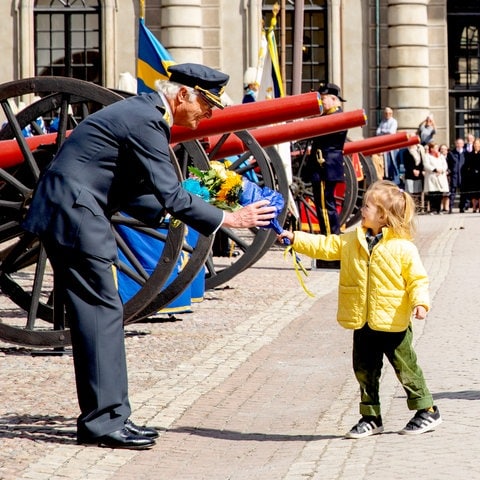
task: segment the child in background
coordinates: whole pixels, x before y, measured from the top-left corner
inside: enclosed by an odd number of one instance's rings
[[[408,408],[417,412],[400,433],[409,435],[420,434],[434,429],[442,421],[438,410],[428,389],[412,344],[412,317],[421,320],[425,319],[429,306],[428,278],[417,249],[412,240],[415,232],[414,224],[415,204],[411,196],[401,190],[393,182],[382,180],[372,184],[365,194],[361,226],[342,235],[316,235],[297,231],[293,233],[286,231],[279,235],[279,239],[288,238],[297,252],[326,260],[340,260],[339,293],[337,320],[344,328],[353,329],[353,369],[360,387],[360,421],[346,434],[347,438],[360,438],[383,432],[379,391],[379,386],[384,354],[392,365],[406,393]]]

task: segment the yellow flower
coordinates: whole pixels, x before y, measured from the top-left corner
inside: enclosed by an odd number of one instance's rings
[[[232,171],[226,171],[226,177],[217,195],[217,200],[221,202],[231,203],[235,203],[238,201],[239,191],[242,185],[242,177],[234,172]]]
[[[199,180],[201,186],[207,190],[210,196],[209,202],[218,207],[224,209],[233,210],[240,207],[239,200],[241,194],[243,177],[237,173],[227,168],[232,164],[228,161],[222,162],[216,161],[212,161],[208,170],[204,171],[192,166],[189,167],[190,174],[195,178]],[[186,187],[188,187],[188,182],[184,182]]]

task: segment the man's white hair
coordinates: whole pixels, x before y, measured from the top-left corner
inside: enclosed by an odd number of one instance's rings
[[[157,91],[163,93],[167,99],[174,99],[182,87],[186,88],[189,93],[189,101],[192,103],[198,94],[193,88],[186,86],[173,82],[166,80],[157,80],[155,83],[155,87]]]

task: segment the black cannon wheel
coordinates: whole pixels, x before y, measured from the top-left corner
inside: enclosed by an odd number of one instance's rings
[[[0,322],[0,338],[10,342],[27,345],[59,347],[69,344],[69,333],[66,327],[63,310],[55,293],[54,280],[49,271],[48,264],[39,241],[31,238],[20,227],[39,176],[71,129],[91,112],[122,99],[121,95],[88,82],[70,78],[54,77],[39,77],[0,85],[0,102],[7,121],[0,132],[0,140],[15,139],[22,153],[23,160],[0,170],[0,285],[2,289],[2,312]],[[125,304],[125,321],[131,318],[155,297],[173,270],[183,244],[184,226],[173,227],[170,223],[160,259],[153,272],[148,273],[135,263],[123,269],[140,280],[143,286],[138,293]],[[60,110],[59,129],[55,144],[41,147],[32,153],[21,130],[31,124],[32,131],[36,134],[36,119],[58,109]],[[44,95],[41,99],[15,115],[10,104],[11,99],[30,94]],[[126,223],[126,219],[117,216],[116,222]],[[146,229],[154,236],[159,236],[154,229]],[[137,224],[133,228],[146,228]]]
[[[302,177],[302,171],[313,140],[309,139],[301,142],[297,142],[293,145],[292,154],[293,181],[290,188],[297,207],[297,211],[298,215],[296,228],[315,233],[319,231],[317,214],[314,205],[311,184],[305,181]],[[355,170],[350,157],[344,156],[345,183],[338,186],[335,195],[339,217],[340,225],[345,225],[354,210],[358,195],[358,183]]]

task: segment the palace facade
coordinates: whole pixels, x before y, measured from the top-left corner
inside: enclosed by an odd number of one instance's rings
[[[372,136],[385,106],[393,108],[400,130],[414,130],[427,114],[433,113],[437,126],[437,142],[452,144],[455,138],[471,132],[480,137],[480,94],[479,61],[480,0],[285,0],[277,2],[284,7],[277,16],[276,34],[287,93],[302,93],[317,88],[320,80],[339,84],[346,99],[345,110],[364,108],[369,119],[366,128],[352,130],[351,138]],[[14,0],[1,2],[0,9],[3,27],[0,33],[4,54],[0,70],[0,83],[38,75],[65,75],[88,80],[110,88],[118,88],[120,77],[129,71],[135,77],[138,24],[141,8],[139,0]],[[227,92],[233,102],[239,103],[243,95],[243,75],[248,66],[256,66],[260,42],[262,23],[269,26],[275,0],[145,0],[145,23],[178,62],[198,62],[220,69],[232,76]]]

